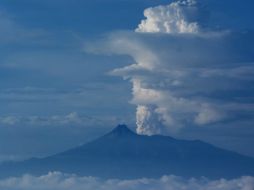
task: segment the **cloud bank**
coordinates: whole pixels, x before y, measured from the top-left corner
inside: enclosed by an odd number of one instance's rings
[[[252,190],[254,187],[254,178],[246,176],[238,179],[230,180],[221,179],[219,180],[213,181],[206,179],[197,179],[193,178],[187,180],[180,177],[172,176],[164,176],[159,179],[145,179],[147,178],[132,180],[120,180],[114,179],[108,180],[104,180],[92,177],[80,177],[73,175],[69,175],[63,174],[59,172],[51,172],[46,175],[38,177],[28,175],[18,178],[14,178],[14,177],[2,180],[0,180],[0,188],[7,190],[36,190],[40,189],[47,190],[67,190],[71,189],[80,190],[122,190],[139,190],[146,189],[175,190],[177,189],[194,190]]]
[[[186,0],[174,2],[168,5],[149,8],[144,11],[146,19],[142,20],[135,32],[115,32],[111,34],[104,40],[94,44],[86,50],[98,53],[108,53],[122,55],[128,55],[133,58],[134,62],[133,64],[111,71],[112,75],[120,76],[131,81],[133,85],[132,93],[134,98],[130,102],[137,106],[136,117],[137,133],[150,135],[165,133],[174,133],[187,126],[206,126],[218,123],[229,123],[238,120],[247,120],[254,116],[254,104],[253,99],[254,91],[253,87],[254,77],[254,40],[252,31],[239,32],[229,28],[226,30],[213,30],[214,26],[204,26],[200,19],[203,13],[202,5],[202,1]]]

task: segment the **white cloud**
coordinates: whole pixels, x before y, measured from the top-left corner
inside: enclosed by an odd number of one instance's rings
[[[51,172],[46,175],[37,177],[33,176],[27,175],[17,178],[11,177],[13,178],[4,179],[0,180],[0,188],[7,190],[36,190],[40,189],[47,190],[68,190],[72,189],[79,190],[132,190],[141,190],[145,189],[148,190],[156,189],[163,190],[178,190],[182,189],[187,190],[247,190],[253,190],[254,186],[254,178],[246,176],[237,179],[229,180],[222,179],[213,181],[204,178],[198,179],[192,178],[187,180],[180,177],[172,176],[164,176],[159,179],[148,179],[146,178],[130,180],[119,180],[115,179],[103,180],[98,178],[90,177],[80,177],[75,175],[71,175],[63,174],[59,172]]]
[[[199,31],[199,27],[197,22],[193,22],[189,21],[191,16],[192,18],[193,16],[193,11],[194,13],[196,8],[195,5],[196,4],[195,0],[183,0],[185,1],[180,1],[174,2],[169,5],[165,6],[161,6],[149,8],[144,11],[144,15],[146,19],[141,21],[141,22],[136,30],[138,32],[145,32],[154,33],[158,32],[165,33],[196,33]]]
[[[8,116],[0,118],[1,123],[8,125],[14,125],[19,122],[19,118],[18,118],[14,116]]]
[[[204,106],[204,107],[195,118],[195,123],[199,125],[203,125],[218,121],[222,120],[225,116],[224,113],[220,113],[220,111],[216,110],[213,109],[206,106]]]
[[[90,82],[83,85],[75,86],[74,88],[70,85],[68,90],[61,87],[55,88],[50,88],[27,86],[19,88],[8,88],[0,89],[0,102],[5,104],[4,109],[0,110],[0,124],[10,125],[10,124],[14,125],[18,124],[25,125],[45,125],[62,124],[66,123],[65,120],[72,121],[72,124],[83,125],[84,123],[89,125],[93,123],[96,125],[100,125],[104,122],[112,126],[116,125],[124,120],[127,120],[133,123],[133,112],[128,108],[119,112],[118,109],[121,109],[125,105],[129,98],[125,96],[125,87],[121,84],[111,84],[107,82]],[[75,111],[81,119],[81,122],[78,118],[74,123],[74,114],[71,119],[70,115],[68,119],[63,117]],[[112,110],[112,97],[114,97],[114,104],[119,106]],[[106,96],[102,97],[98,90],[102,90]],[[93,106],[99,104],[99,108]],[[119,93],[122,94],[119,99]],[[111,110],[109,114],[108,110]],[[93,118],[89,118],[90,115]],[[71,122],[67,123],[71,125]],[[128,118],[132,117],[132,119]]]
[[[248,102],[238,101],[239,96],[248,97],[254,95],[249,85],[253,82],[253,75],[252,71],[254,67],[252,60],[254,61],[253,54],[249,53],[248,49],[253,47],[247,45],[243,51],[237,51],[238,45],[240,40],[254,40],[247,35],[231,33],[215,36],[193,36],[183,35],[173,36],[168,34],[158,36],[133,33],[115,33],[110,36],[107,42],[102,42],[108,47],[106,51],[112,52],[118,54],[126,54],[132,57],[136,63],[122,68],[113,70],[110,74],[124,77],[132,82],[133,86],[132,92],[133,96],[131,103],[138,106],[136,115],[137,121],[137,132],[145,134],[154,134],[168,132],[176,132],[183,127],[190,125],[196,125],[203,126],[230,119],[239,118],[239,111],[242,116],[253,115],[254,109],[251,105],[252,101]],[[138,108],[145,108],[150,111],[148,112]]]
[[[0,118],[0,122],[1,126],[33,126],[35,127],[42,126],[83,126],[85,127],[109,125],[113,123],[117,124],[118,119],[120,118],[112,117],[95,117],[83,115],[81,113],[81,115],[76,112],[72,112],[65,115],[40,116],[33,115],[29,116],[12,116],[14,115],[6,116],[1,116]]]
[[[135,32],[114,32],[101,42],[94,44],[87,49],[90,52],[128,55],[133,58],[134,63],[128,66],[116,69],[111,72],[112,75],[122,76],[125,79],[129,79],[133,85],[132,93],[134,98],[129,102],[137,106],[136,118],[137,120],[137,132],[145,134],[153,134],[169,132],[173,133],[184,127],[191,126],[205,126],[220,122],[247,119],[254,116],[253,97],[254,91],[251,85],[254,81],[254,55],[253,57],[254,43],[253,34],[251,31],[243,32],[238,32],[213,31],[214,26],[208,26],[203,30],[204,23],[198,23],[198,30],[188,30],[188,27],[183,30],[177,23],[193,23],[196,19],[195,15],[203,15],[199,13],[201,7],[203,2],[199,1],[198,7],[194,1],[178,1],[165,6],[150,8],[145,11],[148,20],[144,20]],[[167,28],[167,22],[172,24],[171,30]]]

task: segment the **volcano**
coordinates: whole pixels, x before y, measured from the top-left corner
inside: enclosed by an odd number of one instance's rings
[[[59,171],[65,173],[71,173],[84,176],[94,176],[104,178],[115,178],[128,179],[144,177],[151,178],[156,178],[165,175],[174,175],[186,177],[199,177],[203,176],[214,179],[219,178],[233,178],[245,175],[254,175],[254,158],[241,155],[237,153],[219,148],[207,143],[197,140],[180,140],[166,136],[157,135],[151,136],[138,135],[132,131],[125,125],[119,125],[109,133],[93,141],[78,147],[44,158],[35,158],[19,162],[8,162],[0,165],[0,177],[19,176],[25,174],[40,175],[48,173],[50,171]]]

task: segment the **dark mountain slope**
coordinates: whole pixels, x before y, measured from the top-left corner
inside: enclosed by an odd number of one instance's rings
[[[31,159],[26,161],[20,162],[7,163],[0,166],[0,173],[2,177],[18,175],[25,173],[30,173],[36,175],[47,173],[49,171],[59,171],[67,173],[74,173],[79,175],[94,176],[106,178],[127,178],[150,177],[159,177],[170,174],[188,177],[196,177],[205,176],[211,178],[232,178],[244,175],[254,175],[254,159],[249,157],[215,147],[201,141],[195,141],[179,140],[169,137],[156,135],[154,136],[144,136],[135,134],[124,125],[120,125],[109,133],[96,140],[79,147],[42,159]]]

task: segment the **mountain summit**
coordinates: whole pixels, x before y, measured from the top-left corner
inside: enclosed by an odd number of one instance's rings
[[[0,177],[17,176],[27,173],[38,175],[46,174],[50,171],[60,171],[64,173],[72,173],[84,176],[93,176],[105,178],[122,178],[127,179],[144,177],[155,178],[171,174],[186,177],[199,177],[203,176],[211,178],[233,178],[245,175],[254,175],[254,159],[243,155],[222,149],[201,141],[196,141],[180,140],[169,137],[157,135],[153,136],[147,136],[139,135],[133,132],[125,125],[119,125],[107,134],[93,141],[83,145],[49,157],[38,159],[32,159],[21,162],[11,162],[0,165]]]
[[[138,135],[132,131],[124,124],[120,124],[115,128],[111,131],[111,132],[106,135],[110,136],[121,137],[129,136]]]

